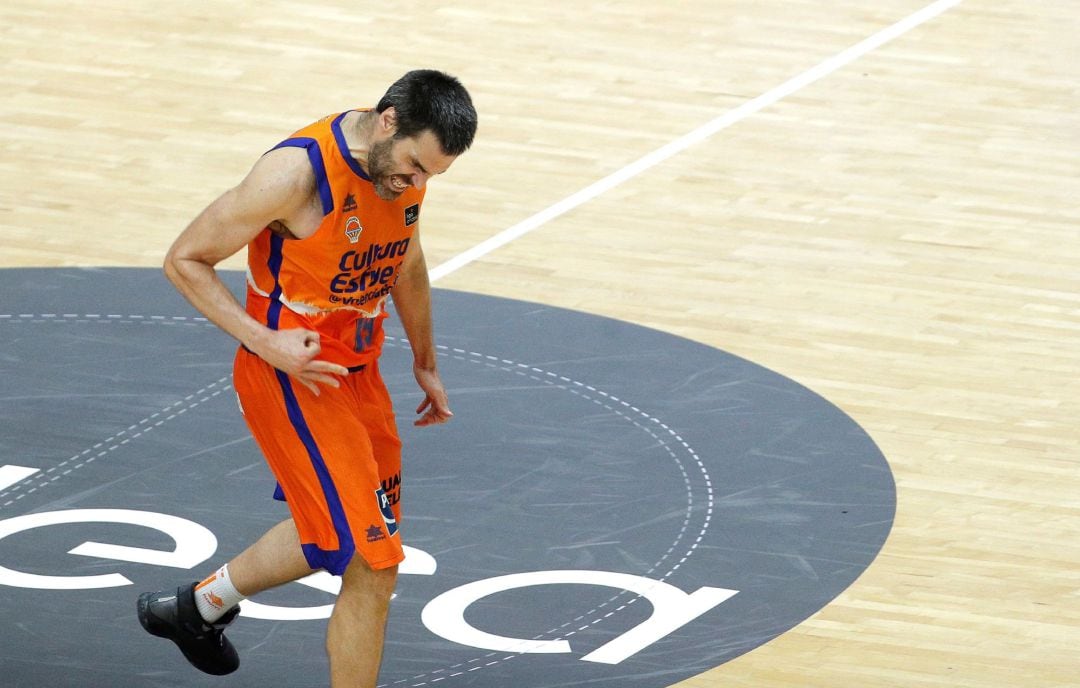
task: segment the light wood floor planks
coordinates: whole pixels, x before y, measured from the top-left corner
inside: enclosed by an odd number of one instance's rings
[[[1080,685],[1080,390],[1080,5],[1062,0],[968,0],[883,47],[439,281],[442,287],[550,303],[653,326],[743,356],[807,385],[845,410],[875,438],[892,465],[900,494],[895,527],[878,560],[849,590],[811,619],[766,646],[682,684],[685,688],[859,686],[1000,688]],[[418,2],[371,8],[352,2],[146,2],[110,0],[80,6],[47,0],[6,0],[0,17],[0,267],[86,265],[156,266],[173,237],[205,203],[239,179],[261,151],[312,118],[349,106],[371,105],[389,82],[411,67],[435,66],[457,74],[471,88],[482,116],[478,144],[429,190],[424,219],[428,261],[435,266],[924,7],[922,0],[752,2],[745,0],[585,3]]]

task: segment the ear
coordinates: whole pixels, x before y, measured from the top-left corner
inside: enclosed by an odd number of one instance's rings
[[[378,122],[379,128],[382,133],[391,136],[396,133],[397,125],[396,109],[392,106],[379,113]]]

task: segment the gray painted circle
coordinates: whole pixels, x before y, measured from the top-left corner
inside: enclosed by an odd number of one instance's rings
[[[721,351],[640,326],[532,303],[435,290],[440,366],[457,417],[444,428],[416,430],[409,424],[418,399],[405,340],[392,319],[381,370],[394,396],[404,443],[404,543],[433,554],[439,567],[433,576],[402,576],[393,607],[380,686],[666,686],[725,662],[774,638],[820,609],[855,580],[874,558],[891,529],[896,490],[886,461],[867,434],[831,403],[787,378]],[[168,538],[134,526],[89,524],[24,533],[0,541],[0,565],[39,573],[122,572],[135,587],[66,592],[2,588],[0,614],[21,620],[24,633],[6,629],[1,655],[20,685],[215,685],[132,625],[133,592],[198,578],[286,514],[269,496],[273,483],[239,416],[228,380],[234,343],[190,309],[155,270],[119,269],[0,270],[1,464],[32,465],[43,472],[0,492],[0,518],[73,507],[142,509],[182,516],[210,528],[220,540],[216,556],[193,571],[77,558],[65,552],[88,539],[165,549]],[[448,590],[496,576],[554,570],[608,571],[662,581],[688,594],[705,586],[739,593],[615,665],[581,660],[650,617],[651,604],[633,593],[595,585],[543,585],[498,592],[467,607],[466,621],[478,629],[512,638],[566,639],[571,653],[519,655],[480,649],[439,638],[419,621],[425,605]],[[229,632],[241,651],[243,684],[326,685],[322,621],[277,622],[246,618]],[[260,601],[288,606],[328,605],[328,594],[292,585],[260,596]],[[242,276],[228,273],[229,285],[239,290]]]

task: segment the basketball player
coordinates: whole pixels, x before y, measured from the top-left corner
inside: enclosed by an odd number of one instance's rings
[[[471,145],[478,121],[467,90],[453,77],[434,70],[411,71],[391,86],[374,110],[352,110],[329,116],[302,129],[262,156],[241,183],[215,200],[180,234],[165,258],[165,275],[198,310],[241,343],[234,362],[234,383],[245,420],[277,480],[276,498],[286,500],[292,516],[201,582],[138,597],[137,616],[148,633],[173,640],[194,667],[211,674],[227,674],[239,668],[238,653],[222,632],[237,616],[241,599],[323,569],[342,578],[341,590],[328,625],[326,644],[333,688],[375,688],[388,606],[403,553],[400,531],[400,446],[391,402],[378,370],[387,295],[391,295],[414,354],[414,374],[425,398],[417,409],[419,427],[443,423],[452,416],[437,368],[431,321],[430,285],[417,227],[427,180],[443,172]],[[219,279],[214,266],[246,246],[248,258],[246,307],[241,306]]]

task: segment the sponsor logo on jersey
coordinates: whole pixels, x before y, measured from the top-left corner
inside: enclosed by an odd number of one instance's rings
[[[330,302],[348,305],[359,305],[385,296],[393,285],[395,272],[403,260],[397,260],[391,265],[378,265],[380,261],[403,259],[411,239],[407,238],[387,244],[372,243],[364,252],[350,250],[345,252],[339,260],[339,273],[333,277],[329,285]],[[358,293],[363,296],[345,298],[337,295]]]
[[[398,530],[398,526],[395,515],[392,510],[390,501],[384,490],[380,486],[375,492],[376,498],[388,533],[391,537],[396,534]]]

